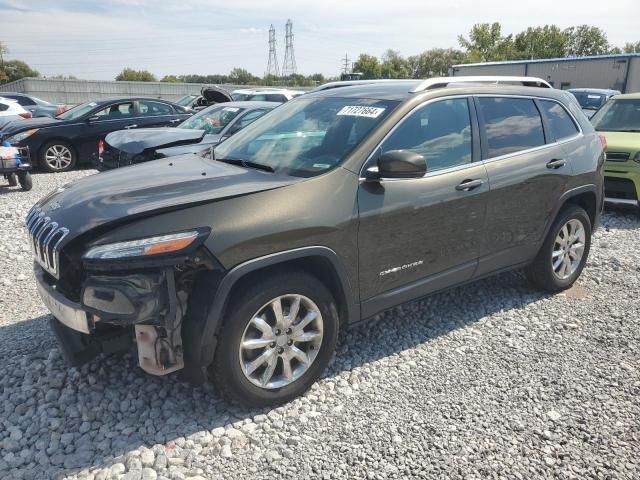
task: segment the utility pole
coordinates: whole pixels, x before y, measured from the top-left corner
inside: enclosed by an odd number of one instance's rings
[[[277,57],[276,50],[276,44],[275,29],[273,25],[271,25],[269,31],[269,53],[267,70],[265,76],[268,77],[279,77],[279,70]]]
[[[292,22],[290,19],[288,19],[285,26],[285,53],[282,70],[282,76],[285,77],[297,73],[297,69],[294,51],[293,41]]]
[[[348,58],[348,54],[345,54],[345,56],[342,63],[342,70],[344,74],[348,74],[352,68],[352,64],[350,63],[350,59]],[[351,64],[351,69],[350,67]]]

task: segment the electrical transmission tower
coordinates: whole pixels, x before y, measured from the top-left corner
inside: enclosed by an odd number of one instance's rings
[[[297,70],[295,58],[293,43],[292,21],[289,18],[286,23],[285,30],[285,54],[282,69],[282,76],[285,77],[297,73]]]
[[[348,54],[345,54],[345,56],[343,60],[343,72],[344,74],[348,74],[351,73],[350,63],[350,59],[348,58]]]
[[[269,31],[269,54],[267,70],[265,76],[270,77],[279,77],[279,70],[277,57],[276,50],[276,44],[275,29],[273,25],[271,25]]]

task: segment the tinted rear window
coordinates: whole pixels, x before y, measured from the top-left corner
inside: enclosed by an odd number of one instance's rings
[[[540,100],[540,105],[548,121],[551,135],[556,140],[561,140],[576,135],[579,131],[573,120],[562,105],[556,102],[544,100]]]
[[[496,157],[540,146],[545,144],[545,140],[541,117],[533,100],[530,99],[479,97],[479,106],[481,117],[484,121],[484,128],[486,133],[485,158],[491,158]]]

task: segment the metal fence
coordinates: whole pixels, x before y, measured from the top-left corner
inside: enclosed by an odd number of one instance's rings
[[[5,84],[0,85],[0,92],[15,92],[26,93],[53,103],[67,104],[72,105],[94,100],[106,98],[133,96],[140,96],[158,98],[174,101],[185,95],[199,95],[203,84],[155,82],[113,81],[73,80],[30,78],[25,78]],[[237,89],[254,88],[259,88],[259,85],[237,85],[225,84],[220,86],[230,91]]]

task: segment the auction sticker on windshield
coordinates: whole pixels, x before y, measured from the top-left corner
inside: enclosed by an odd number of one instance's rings
[[[365,106],[344,106],[341,110],[337,112],[337,115],[352,116],[367,117],[372,118],[376,118],[382,114],[385,110],[385,108]]]

